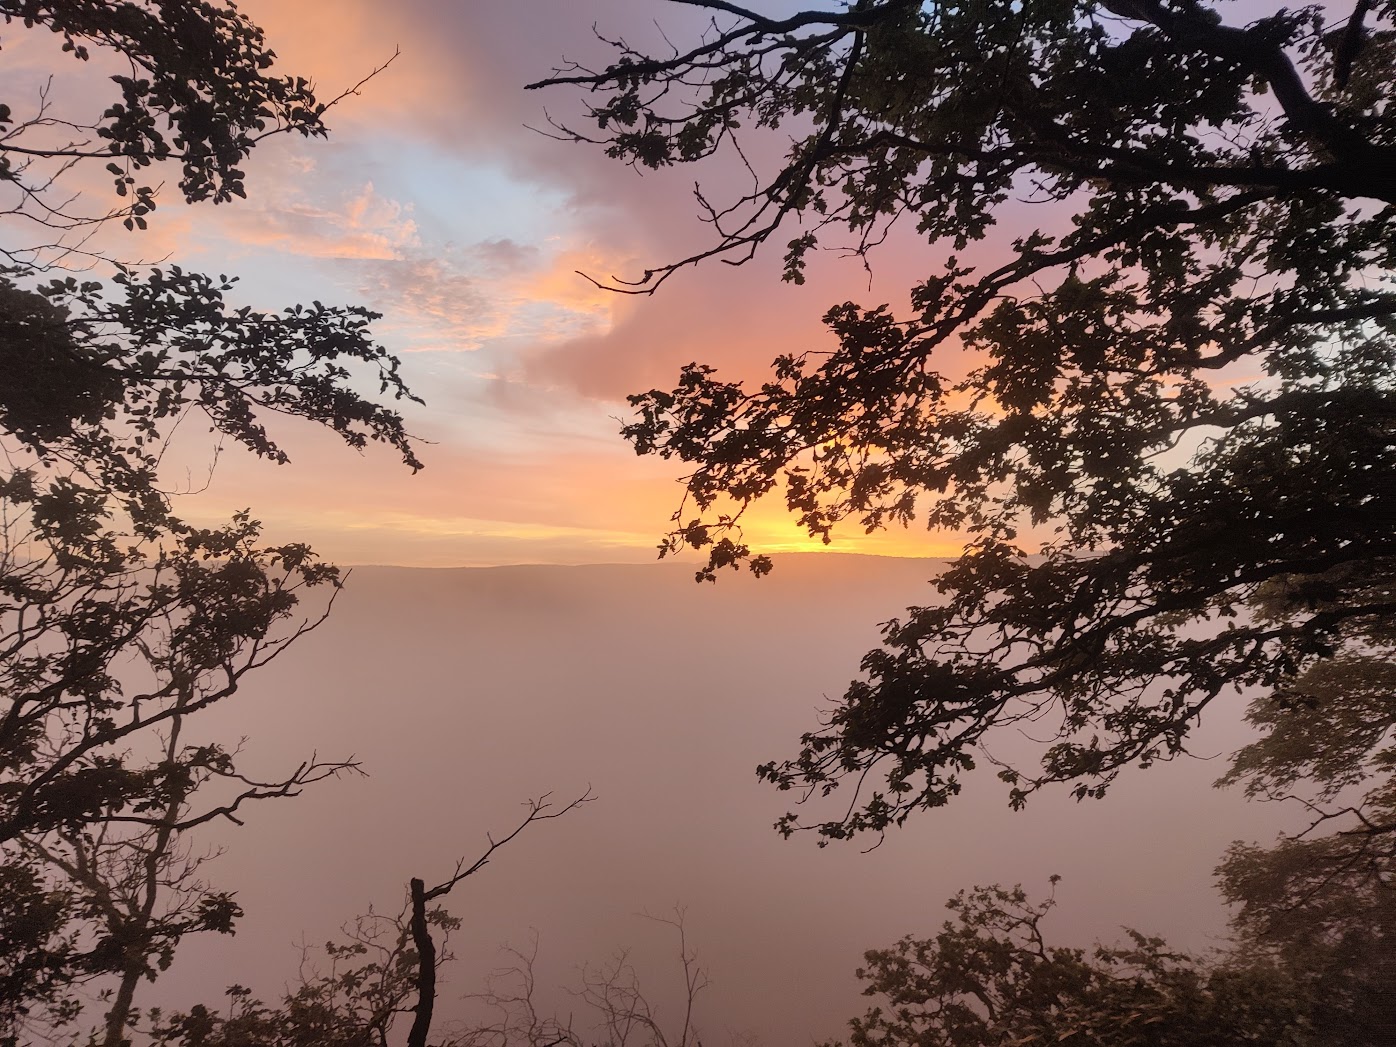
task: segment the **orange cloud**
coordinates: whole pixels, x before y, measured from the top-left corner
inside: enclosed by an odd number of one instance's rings
[[[313,190],[319,187],[313,160],[299,153],[282,151],[271,164],[262,163],[251,200],[232,207],[220,207],[210,212],[198,226],[205,248],[214,236],[233,250],[253,248],[270,249],[306,258],[387,260],[399,258],[420,243],[417,226],[412,217],[412,205],[379,195],[371,180],[329,202]]]

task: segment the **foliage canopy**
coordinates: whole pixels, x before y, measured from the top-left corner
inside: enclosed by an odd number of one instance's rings
[[[110,100],[98,114],[69,112],[51,83],[37,85],[33,97],[0,103],[0,215],[57,233],[57,240],[27,237],[0,245],[0,254],[16,265],[54,266],[88,255],[83,246],[90,234],[110,219],[119,219],[128,230],[147,228],[147,216],[156,208],[158,187],[145,183],[145,173],[168,162],[179,164],[178,191],[186,201],[226,202],[246,195],[243,163],[259,141],[281,132],[323,138],[325,111],[357,88],[322,102],[306,78],[278,75],[262,30],[227,0],[2,0],[0,14],[6,26],[45,29],[61,39],[61,50],[76,60],[119,70],[108,78]],[[74,207],[76,198],[65,189],[65,178],[73,169],[101,160],[122,203],[115,209],[87,215]]]
[[[781,129],[794,139],[784,162],[736,200],[699,200],[716,242],[618,289],[647,294],[684,267],[713,257],[738,264],[796,222],[784,276],[799,282],[811,251],[832,237],[867,256],[900,225],[912,225],[938,262],[898,308],[841,303],[826,313],[831,344],[777,357],[770,377],[753,387],[691,364],[674,387],[631,397],[639,417],[624,430],[637,449],[688,463],[687,497],[661,550],[692,546],[710,553],[702,578],[743,562],[769,569],[741,540],[741,512],[756,499],[777,492],[812,536],[919,521],[965,536],[966,552],[934,581],[943,599],[892,622],[837,708],[792,759],[759,769],[777,787],[826,795],[847,782],[856,793],[842,812],[814,827],[824,840],[883,830],[955,796],[991,728],[1016,724],[1048,737],[1036,766],[998,766],[1016,806],[1047,783],[1068,783],[1078,797],[1100,795],[1120,770],[1184,753],[1190,732],[1218,696],[1249,688],[1278,693],[1340,651],[1358,652],[1396,608],[1393,466],[1396,222],[1396,5],[1363,0],[1345,17],[1318,6],[1276,10],[1242,25],[1234,8],[1192,0],[868,0],[774,16],[721,0],[680,0],[714,15],[701,39],[652,55],[615,40],[616,58],[600,70],[568,65],[537,86],[569,84],[587,91],[586,121],[557,128],[641,169],[704,160],[749,130]],[[1259,615],[1255,603],[1277,585],[1285,594]],[[974,362],[968,374],[953,373],[963,349]]]
[[[1379,986],[1363,983],[1364,967],[1316,966],[1304,952],[1244,938],[1227,951],[1201,958],[1171,950],[1162,939],[1128,931],[1129,944],[1085,949],[1051,945],[1045,922],[1054,902],[1033,903],[1021,888],[993,887],[962,891],[947,905],[955,915],[931,938],[906,937],[890,948],[869,951],[859,975],[876,1004],[851,1024],[850,1047],[895,1047],[905,1044],[969,1047],[991,1044],[1098,1047],[1271,1044],[1292,1047],[1370,1047],[1389,1042],[1393,1026],[1389,1006],[1383,1013],[1380,990],[1360,1002],[1358,1011],[1347,1010],[1348,997]]]

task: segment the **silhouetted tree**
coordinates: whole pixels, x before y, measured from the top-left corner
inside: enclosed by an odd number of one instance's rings
[[[453,1047],[693,1047],[703,1042],[697,1026],[697,999],[709,986],[708,974],[689,945],[685,910],[677,905],[669,916],[641,915],[671,928],[677,939],[678,970],[685,988],[678,1004],[679,1018],[663,1015],[659,1006],[646,996],[628,950],[622,949],[604,963],[581,965],[579,987],[568,991],[592,1019],[580,1029],[575,1014],[543,1014],[536,999],[536,963],[538,944],[536,933],[527,951],[506,946],[508,966],[491,974],[483,991],[471,997],[484,1004],[497,1016],[495,1021],[469,1024],[453,1038]]]
[[[412,878],[409,883],[409,916],[408,926],[417,957],[416,972],[414,982],[416,1001],[413,1007],[413,1022],[407,1037],[408,1047],[426,1047],[436,999],[436,973],[438,965],[438,954],[431,932],[431,911],[427,906],[450,893],[460,882],[478,872],[489,862],[496,851],[510,842],[535,822],[562,817],[593,798],[589,788],[583,795],[554,811],[546,796],[528,802],[528,816],[505,836],[497,841],[490,837],[487,849],[471,863],[461,858],[450,877],[429,889],[420,878]]]
[[[325,137],[324,112],[363,85],[367,78],[331,100],[319,100],[306,78],[273,75],[274,57],[260,28],[225,0],[0,0],[3,23],[47,30],[61,40],[61,51],[80,62],[118,57],[123,61],[116,76],[91,78],[110,94],[103,102],[84,91],[85,112],[72,109],[50,78],[32,84],[32,96],[0,103],[0,225],[23,230],[15,240],[0,244],[0,253],[10,264],[40,270],[100,259],[86,249],[92,232],[116,219],[129,230],[144,229],[157,201],[158,186],[146,184],[146,175],[168,161],[179,164],[178,190],[185,200],[223,202],[246,195],[242,165],[259,141],[280,133]],[[95,162],[102,163],[121,201],[114,207],[83,211],[70,176]]]
[[[1267,847],[1237,842],[1218,870],[1223,893],[1235,907],[1233,923],[1250,947],[1286,957],[1315,986],[1316,1025],[1349,1042],[1387,1043],[1396,1040],[1396,733],[1396,661],[1392,650],[1396,629],[1387,619],[1347,633],[1345,647],[1330,658],[1312,663],[1281,691],[1253,698],[1248,718],[1262,731],[1260,738],[1238,752],[1222,784],[1242,783],[1250,797],[1301,805],[1312,815],[1307,826]],[[1266,595],[1261,608],[1270,614],[1296,595],[1287,585],[1277,585]]]
[[[252,801],[284,796],[356,764],[312,758],[282,778],[264,781],[239,771],[233,745],[189,736],[190,716],[236,693],[245,678],[323,620],[341,576],[301,544],[268,546],[246,512],[218,527],[195,527],[181,519],[161,464],[175,427],[196,417],[219,439],[280,463],[287,458],[265,426],[268,414],[306,419],[330,427],[352,447],[388,442],[414,470],[420,466],[397,411],[356,391],[366,377],[388,403],[409,396],[394,358],[370,338],[371,311],[315,305],[269,314],[227,304],[232,282],[168,266],[142,271],[103,260],[89,235],[114,220],[142,230],[156,198],[141,172],[175,162],[184,200],[222,202],[245,193],[240,165],[260,138],[280,132],[323,135],[325,108],[304,79],[276,77],[260,30],[229,3],[206,0],[23,0],[0,3],[6,24],[51,30],[79,61],[99,50],[123,61],[112,100],[79,97],[99,114],[88,119],[57,103],[52,82],[39,84],[30,115],[0,105],[0,223],[9,267],[0,272],[0,917],[0,1042],[16,1042],[28,1021],[60,1026],[78,1017],[76,987],[104,975],[116,977],[105,1040],[124,1041],[136,984],[167,966],[180,937],[195,930],[228,931],[238,906],[200,881],[185,832],[216,817],[238,821]],[[72,188],[93,164],[103,164],[124,203],[84,215]],[[298,605],[313,588],[330,595],[307,613]],[[89,266],[100,279],[61,272]]]
[[[777,357],[770,378],[751,388],[692,364],[674,389],[632,396],[639,418],[624,430],[638,451],[688,462],[687,497],[661,550],[706,549],[705,576],[745,560],[760,574],[771,565],[741,542],[742,511],[777,490],[811,535],[921,521],[965,536],[966,552],[935,580],[944,602],[895,619],[824,726],[806,735],[798,757],[759,769],[777,787],[824,795],[850,782],[855,796],[815,829],[825,840],[885,829],[953,798],[992,727],[1028,723],[1045,742],[1038,765],[997,766],[1016,807],[1047,783],[1069,783],[1078,797],[1101,795],[1120,770],[1184,753],[1190,732],[1217,697],[1246,688],[1280,692],[1396,612],[1396,486],[1392,486],[1396,302],[1390,280],[1396,195],[1396,6],[1362,0],[1348,18],[1318,6],[1284,9],[1233,25],[1229,9],[1194,0],[1034,0],[972,4],[871,0],[771,16],[724,0],[680,0],[714,15],[703,37],[654,55],[615,40],[616,60],[601,70],[569,65],[536,86],[570,84],[588,91],[591,131],[560,121],[559,136],[604,144],[609,156],[643,169],[706,159],[745,129],[778,128],[794,136],[786,161],[732,201],[697,197],[717,241],[618,289],[648,294],[684,266],[715,258],[739,264],[793,221],[784,276],[799,282],[810,250],[837,232],[865,256],[900,223],[914,225],[938,262],[910,291],[908,314],[843,302],[826,313],[832,344]],[[1251,613],[1262,590],[1282,581],[1295,596],[1273,615]],[[1040,202],[1041,229],[1026,228],[1012,198]]]
[[[51,872],[61,873],[61,895],[69,908],[99,929],[81,961],[90,971],[111,971],[118,977],[101,1042],[104,1047],[122,1047],[133,1014],[135,993],[141,981],[170,966],[179,941],[188,933],[205,930],[229,933],[242,911],[230,894],[213,891],[198,875],[208,856],[192,855],[182,843],[178,825],[186,815],[189,797],[207,776],[192,772],[180,784],[172,784],[156,821],[131,834],[111,820],[43,834],[20,834],[16,842]],[[182,713],[170,719],[165,750],[165,765],[180,766]]]
[[[244,679],[325,619],[330,602],[306,616],[298,608],[308,590],[338,588],[340,575],[301,544],[266,546],[256,522],[244,513],[219,528],[192,527],[179,519],[158,472],[171,427],[194,412],[204,415],[213,430],[276,462],[286,458],[261,423],[260,411],[310,418],[336,429],[354,447],[376,438],[392,443],[414,468],[417,464],[398,415],[352,391],[350,363],[371,366],[384,389],[405,397],[396,362],[367,337],[372,314],[360,309],[294,308],[279,316],[225,307],[226,283],[172,269],[117,276],[117,300],[93,282],[64,278],[33,291],[0,287],[17,306],[0,319],[16,364],[0,376],[0,422],[6,434],[6,471],[0,482],[0,673],[6,702],[0,717],[0,839],[9,855],[46,839],[107,840],[122,826],[125,847],[157,825],[180,832],[219,816],[236,820],[247,802],[289,794],[353,764],[312,759],[279,781],[253,780],[238,770],[231,747],[205,739],[171,754],[158,747],[176,723],[236,693]],[[104,973],[118,952],[90,954],[68,968],[73,977]],[[212,800],[193,801],[194,784]]]
[[[966,552],[935,581],[944,601],[895,620],[823,727],[806,735],[798,757],[758,769],[776,786],[824,796],[850,782],[852,800],[815,829],[823,842],[901,824],[914,811],[948,803],[977,761],[996,766],[1016,807],[1047,783],[1069,783],[1077,797],[1099,796],[1122,769],[1185,753],[1191,730],[1218,697],[1248,690],[1260,740],[1239,752],[1223,783],[1308,805],[1314,824],[1271,848],[1237,843],[1219,872],[1237,914],[1238,952],[1204,964],[1138,936],[1130,949],[1048,950],[1023,893],[983,890],[959,899],[960,924],[869,957],[870,991],[889,1000],[855,1027],[855,1044],[1388,1042],[1393,1033],[1393,654],[1396,566],[1396,423],[1396,237],[1395,6],[1361,0],[1347,16],[1314,5],[1228,24],[1226,9],[1194,0],[958,4],[876,0],[770,15],[722,0],[679,0],[714,14],[702,38],[655,55],[612,40],[618,57],[601,70],[570,64],[542,83],[583,87],[593,131],[560,121],[555,131],[642,169],[706,159],[754,127],[793,134],[786,161],[733,200],[696,196],[716,242],[615,289],[650,294],[682,268],[714,258],[740,265],[792,221],[784,278],[801,283],[808,254],[833,234],[864,259],[901,224],[913,224],[942,262],[909,291],[909,313],[844,303],[826,313],[834,344],[776,358],[771,377],[754,389],[690,364],[675,388],[631,397],[640,416],[624,430],[639,451],[688,462],[687,496],[660,551],[707,550],[706,580],[726,565],[771,569],[741,541],[741,515],[754,500],[778,492],[812,536],[919,521],[965,535]],[[990,729],[1016,723],[1044,742],[1039,766],[1004,766],[982,747]],[[1040,229],[1031,220],[1011,199],[1040,203]]]
[[[1313,1021],[1314,998],[1281,962],[1238,954],[1202,959],[1170,951],[1163,940],[1129,931],[1130,944],[1079,949],[1050,945],[1041,925],[1053,902],[1032,903],[1021,888],[1006,889],[994,886],[961,893],[948,904],[955,914],[932,939],[905,938],[890,949],[869,951],[859,977],[867,982],[864,993],[881,1001],[851,1025],[850,1047],[986,1047],[1006,1044],[1075,1047],[1189,1047],[1196,1044],[1241,1045],[1378,1044],[1378,1038],[1340,1039]]]
[[[230,986],[227,1014],[202,1004],[169,1014],[153,1011],[148,1030],[153,1042],[164,1047],[362,1047],[387,1044],[401,1020],[411,1016],[406,1041],[412,1047],[426,1047],[434,1017],[439,969],[452,958],[446,947],[448,937],[462,922],[436,903],[464,880],[482,870],[501,849],[537,822],[563,817],[594,798],[589,790],[561,807],[554,808],[547,795],[528,801],[526,816],[499,840],[487,834],[488,846],[473,862],[461,859],[450,877],[429,889],[421,879],[412,878],[403,910],[394,918],[371,912],[345,927],[342,940],[324,945],[325,969],[318,969],[305,957],[300,984],[288,992],[277,1007],[263,1003],[242,986]],[[477,1030],[437,1039],[445,1047],[480,1047],[494,1039]],[[519,1047],[545,1047],[540,1040],[524,1040]],[[546,1047],[565,1041],[558,1037]]]

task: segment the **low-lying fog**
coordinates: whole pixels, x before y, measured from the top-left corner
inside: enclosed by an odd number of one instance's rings
[[[1061,943],[1088,944],[1129,924],[1192,950],[1208,949],[1223,929],[1225,914],[1210,887],[1210,872],[1231,839],[1273,837],[1283,813],[1210,788],[1242,734],[1237,702],[1207,726],[1199,748],[1222,756],[1130,773],[1105,800],[1076,805],[1063,791],[1037,797],[1022,814],[1008,811],[1003,786],[985,770],[950,809],[925,814],[869,854],[855,844],[818,849],[810,835],[782,841],[770,827],[792,800],[756,780],[756,764],[795,754],[798,736],[844,688],[883,621],[912,603],[933,601],[936,561],[790,555],[763,581],[735,575],[701,587],[683,565],[438,569],[356,568],[328,623],[248,681],[245,692],[202,720],[210,737],[247,736],[245,767],[271,775],[309,755],[358,757],[372,777],[324,783],[297,799],[265,803],[250,812],[246,828],[214,827],[203,839],[228,850],[209,870],[218,886],[235,890],[248,914],[235,938],[187,940],[185,959],[146,994],[145,1003],[220,1002],[223,986],[238,981],[270,999],[296,977],[300,940],[318,944],[367,907],[397,912],[409,877],[439,880],[523,815],[522,801],[550,790],[562,802],[591,787],[600,799],[560,820],[535,825],[446,900],[465,925],[452,939],[459,961],[446,971],[437,1012],[442,1022],[463,1015],[504,942],[522,945],[538,930],[540,996],[585,1024],[579,1003],[562,991],[584,961],[602,961],[625,945],[651,997],[671,1015],[680,982],[671,932],[636,915],[686,906],[689,941],[712,978],[698,1010],[704,1042],[717,1047],[732,1033],[754,1035],[772,1047],[835,1037],[866,1005],[853,974],[865,949],[938,928],[947,896],[976,883],[1020,882],[1039,895],[1057,872],[1059,910],[1049,925]]]

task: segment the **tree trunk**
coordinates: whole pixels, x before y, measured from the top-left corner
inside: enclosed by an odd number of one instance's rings
[[[426,892],[424,882],[414,877],[410,882],[412,912],[410,926],[418,956],[417,987],[418,998],[413,1023],[407,1040],[408,1047],[425,1047],[434,1009],[436,953],[435,946],[428,927],[426,915]]]
[[[135,993],[142,971],[144,957],[128,958],[124,959],[121,980],[111,1008],[107,1016],[105,1034],[102,1047],[121,1047],[128,1042],[124,1036],[125,1029],[129,1021]]]

